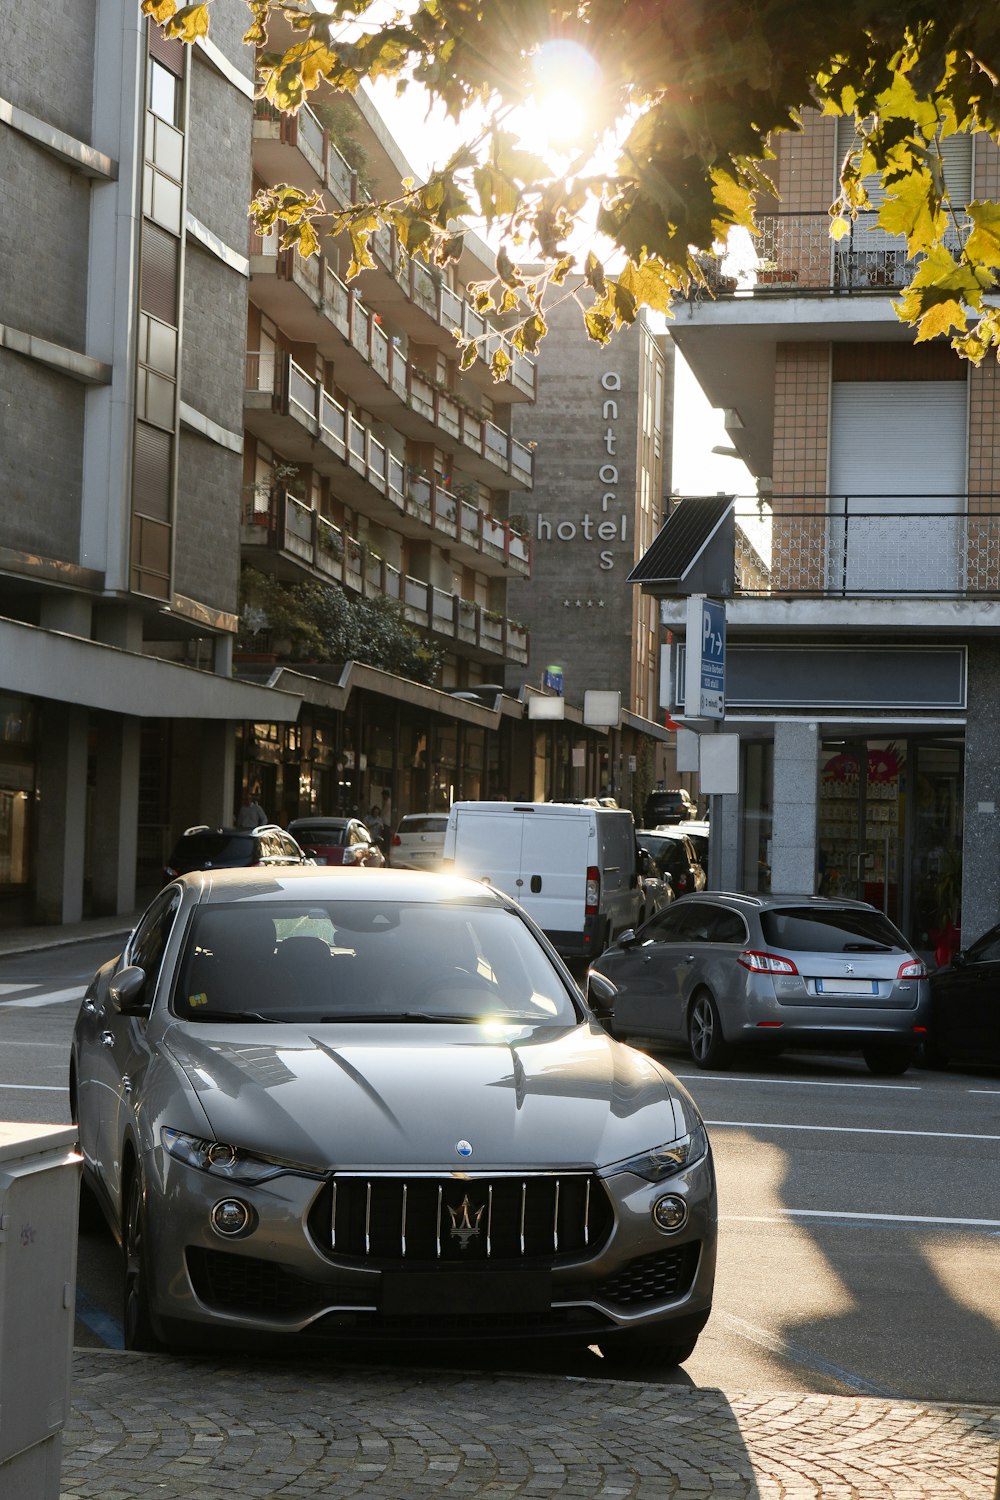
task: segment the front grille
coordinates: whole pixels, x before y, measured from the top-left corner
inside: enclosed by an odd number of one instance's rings
[[[202,1303],[221,1312],[277,1318],[302,1316],[329,1305],[370,1305],[371,1293],[357,1287],[313,1282],[277,1263],[231,1253],[188,1247],[187,1266],[194,1292]]]
[[[599,1283],[594,1290],[600,1300],[626,1305],[642,1302],[668,1300],[685,1295],[690,1289],[697,1268],[700,1246],[698,1241],[635,1259],[613,1276]]]
[[[336,1174],[317,1197],[309,1216],[309,1229],[318,1247],[338,1257],[376,1265],[500,1262],[537,1260],[552,1264],[589,1252],[596,1253],[608,1239],[613,1219],[610,1201],[601,1180],[586,1172],[560,1175],[404,1177]]]

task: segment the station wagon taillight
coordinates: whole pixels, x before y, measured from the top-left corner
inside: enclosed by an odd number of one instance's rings
[[[897,975],[898,980],[906,979],[921,978],[926,976],[927,972],[926,964],[920,959],[911,959],[903,962],[900,966]]]
[[[592,866],[587,869],[586,879],[585,916],[596,916],[598,911],[600,896],[600,877],[598,867]]]
[[[751,972],[790,975],[797,975],[799,971],[790,959],[766,952],[751,950],[746,950],[738,956],[737,962]]]

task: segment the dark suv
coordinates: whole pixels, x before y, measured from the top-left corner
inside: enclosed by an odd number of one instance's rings
[[[686,789],[682,788],[660,789],[652,792],[648,795],[644,806],[643,823],[645,827],[651,829],[661,825],[681,822],[697,818],[697,809]]]
[[[165,882],[194,870],[246,867],[264,865],[297,865],[311,862],[292,836],[277,825],[265,824],[250,830],[230,828],[211,828],[206,825],[191,827],[184,832],[175,844],[163,872]]]

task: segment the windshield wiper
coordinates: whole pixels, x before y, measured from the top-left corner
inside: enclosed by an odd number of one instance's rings
[[[219,1021],[251,1021],[265,1023],[282,1024],[285,1018],[262,1014],[258,1012],[241,1010],[237,1011],[218,1009],[207,1009],[199,1007],[191,1012],[186,1019],[196,1021],[206,1020]]]
[[[482,1018],[474,1015],[451,1013],[431,1013],[420,1011],[379,1012],[363,1011],[349,1011],[325,1015],[319,1018],[320,1024],[333,1023],[341,1021],[352,1022],[386,1022],[415,1021],[435,1023],[476,1023]]]

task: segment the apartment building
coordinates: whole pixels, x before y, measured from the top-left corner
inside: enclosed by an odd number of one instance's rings
[[[646,312],[605,347],[589,340],[579,307],[573,299],[553,304],[539,363],[537,402],[523,412],[517,429],[535,444],[534,491],[519,500],[534,552],[531,582],[512,579],[509,594],[513,610],[531,626],[528,661],[507,670],[511,689],[540,688],[558,673],[565,718],[539,722],[536,731],[537,796],[554,781],[563,795],[594,786],[604,787],[625,805],[640,808],[655,782],[664,780],[672,763],[673,734],[665,728],[658,687],[661,637],[657,602],[628,584],[629,570],[654,539],[664,514],[671,470],[674,348],[667,334],[656,332]],[[588,691],[621,693],[622,720],[611,743],[590,743],[583,711]],[[598,781],[588,765],[596,752]]]
[[[727,606],[727,727],[741,737],[742,773],[740,796],[719,799],[727,886],[820,891],[867,899],[885,910],[924,949],[974,938],[996,920],[1000,902],[1000,770],[994,745],[999,678],[1000,391],[995,361],[974,369],[941,341],[920,345],[894,315],[892,299],[908,273],[905,244],[877,227],[874,213],[860,216],[848,239],[831,242],[827,211],[854,125],[813,115],[799,134],[781,136],[774,167],[781,200],[759,204],[759,237],[749,255],[711,266],[712,289],[679,306],[671,332],[713,406],[724,409],[730,438],[757,481],[766,526],[753,539],[769,571],[737,583]],[[1000,184],[1000,156],[992,143],[956,136],[945,142],[945,170],[954,203],[995,195]],[[654,580],[667,624],[683,627],[684,602]]]
[[[232,0],[213,6],[212,40],[192,50],[164,42],[131,0],[53,0],[43,9],[6,5],[0,72],[0,124],[6,209],[0,227],[4,271],[0,281],[0,922],[75,920],[84,911],[130,912],[135,902],[137,867],[155,878],[171,828],[233,817],[236,727],[260,717],[287,724],[298,716],[299,698],[232,679],[231,656],[237,625],[244,352],[247,303],[246,204],[251,182],[252,61],[241,41],[246,8]]]
[[[470,233],[460,261],[445,272],[402,257],[393,232],[386,227],[374,239],[375,266],[346,284],[351,244],[325,239],[322,254],[308,259],[280,249],[279,235],[251,236],[245,384],[241,546],[244,567],[288,583],[307,580],[344,590],[352,599],[388,600],[442,658],[436,678],[423,683],[358,663],[328,665],[282,660],[282,643],[266,628],[239,653],[237,670],[300,694],[304,707],[296,725],[247,724],[240,745],[243,779],[258,787],[267,813],[281,817],[379,807],[390,822],[407,812],[448,806],[455,797],[527,792],[531,755],[520,729],[524,704],[502,691],[506,671],[528,662],[528,627],[507,607],[508,584],[531,575],[531,539],[510,498],[532,488],[533,447],[513,433],[518,412],[536,398],[535,362],[515,353],[506,380],[495,384],[484,362],[462,373],[455,331],[483,338],[487,356],[500,338],[464,295],[467,283],[494,275],[493,255]],[[283,118],[260,100],[253,121],[253,189],[286,182],[323,194],[330,208],[343,208],[366,194],[393,198],[412,169],[367,95],[316,97],[293,118]]]

